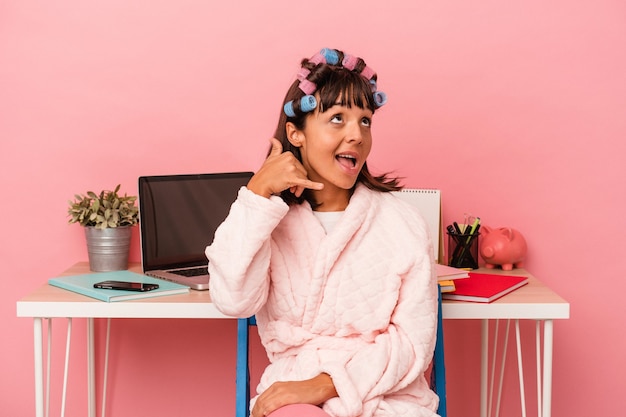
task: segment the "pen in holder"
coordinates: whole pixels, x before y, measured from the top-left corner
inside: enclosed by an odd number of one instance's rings
[[[473,233],[456,233],[458,232],[448,230],[448,265],[457,268],[469,268],[474,269],[478,268],[478,242],[480,233],[476,231]]]

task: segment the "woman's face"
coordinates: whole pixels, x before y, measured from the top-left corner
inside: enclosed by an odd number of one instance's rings
[[[301,131],[297,131],[299,142],[295,145],[300,147],[302,163],[307,171],[310,180],[324,183],[327,193],[334,189],[347,190],[352,189],[372,147],[371,125],[372,121],[372,111],[366,108],[362,109],[354,105],[349,107],[336,104],[322,113],[317,108],[312,114],[307,116],[305,128]]]

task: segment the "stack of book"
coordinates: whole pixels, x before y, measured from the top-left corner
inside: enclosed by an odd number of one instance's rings
[[[469,277],[469,273],[467,270],[451,267],[446,265],[436,264],[437,276],[439,285],[442,293],[446,293],[451,292],[455,290],[455,280],[465,279]]]
[[[482,273],[476,272],[469,272],[469,277],[461,280],[455,281],[455,290],[442,294],[442,298],[446,300],[453,300],[474,302],[487,303],[494,301],[503,296],[510,293],[527,284],[529,280],[527,276]]]
[[[448,300],[452,300],[476,302],[489,303],[527,284],[528,280],[528,276],[507,275],[500,273],[488,273],[472,271],[437,264],[437,275],[443,299]]]

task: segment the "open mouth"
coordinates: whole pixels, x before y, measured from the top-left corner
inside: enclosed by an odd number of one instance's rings
[[[352,168],[356,167],[357,163],[357,159],[354,155],[344,154],[340,154],[336,156],[337,161],[343,166],[348,168]]]

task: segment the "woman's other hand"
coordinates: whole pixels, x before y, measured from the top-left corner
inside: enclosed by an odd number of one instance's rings
[[[323,403],[329,399],[338,396],[330,375],[323,373],[311,379],[300,381],[277,382],[273,384],[257,398],[251,414],[252,417],[263,417],[284,406],[291,404],[307,404],[318,405]]]

